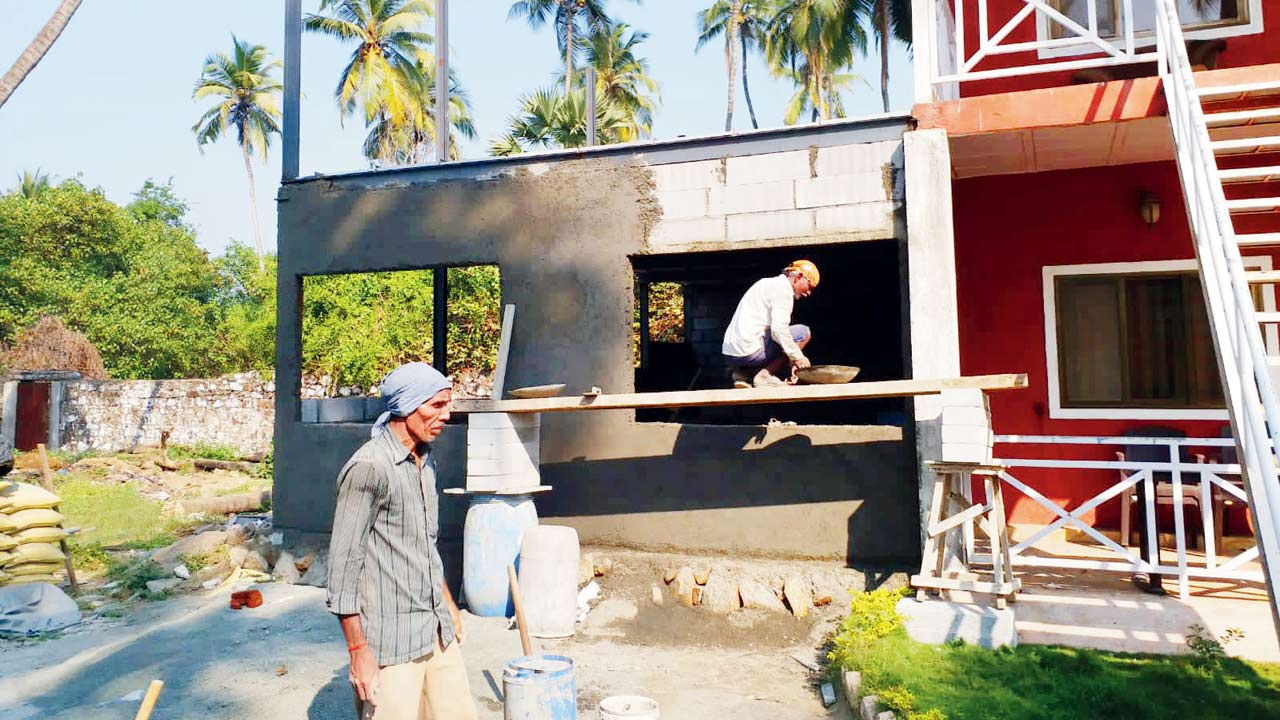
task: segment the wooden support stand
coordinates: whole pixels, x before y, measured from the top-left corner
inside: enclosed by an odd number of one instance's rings
[[[936,476],[926,527],[926,535],[920,572],[911,578],[911,586],[917,589],[917,600],[925,600],[928,590],[958,590],[996,595],[996,607],[1004,610],[1007,601],[1014,601],[1022,585],[1013,575],[999,472],[1004,471],[1004,466],[937,462],[929,462],[929,466]],[[994,576],[992,581],[977,581],[968,570],[974,554],[973,531],[976,525],[990,540]],[[960,561],[964,571],[957,577],[946,577],[947,541],[950,533],[961,533]],[[982,477],[986,495],[986,503],[972,503],[972,477]]]

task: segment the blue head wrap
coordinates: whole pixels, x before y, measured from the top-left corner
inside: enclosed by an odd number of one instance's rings
[[[423,362],[412,362],[396,368],[386,376],[381,386],[381,394],[385,410],[378,418],[371,431],[371,436],[376,437],[393,417],[407,417],[440,391],[451,388],[451,382],[436,369]]]

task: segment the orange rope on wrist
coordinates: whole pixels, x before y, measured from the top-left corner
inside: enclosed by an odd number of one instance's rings
[[[361,642],[353,646],[348,646],[349,653],[353,653],[362,648],[368,647],[366,642]]]

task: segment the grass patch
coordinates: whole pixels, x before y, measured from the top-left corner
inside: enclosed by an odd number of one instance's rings
[[[215,491],[214,495],[219,497],[252,493],[262,491],[270,488],[272,483],[269,479],[255,477],[244,481],[234,486],[217,490]]]
[[[110,581],[119,583],[112,593],[117,596],[123,597],[138,593],[149,598],[164,596],[162,594],[152,594],[146,589],[146,584],[150,581],[172,577],[172,575],[159,565],[147,558],[137,557],[125,561],[113,562],[108,569],[107,576]]]
[[[214,460],[233,461],[238,459],[241,455],[240,451],[233,446],[208,443],[197,443],[193,445],[172,444],[168,446],[168,455],[170,459],[178,461],[195,459],[199,458]]]
[[[860,670],[865,694],[882,693],[907,717],[961,720],[1112,718],[1227,717],[1242,719],[1280,718],[1280,665],[1196,654],[1167,656],[1110,652],[1054,646],[1026,645],[992,651],[959,643],[936,647],[912,641],[901,626],[877,613],[896,593],[868,600],[874,593],[856,595],[853,605],[872,612],[850,615],[835,638],[830,656],[833,669]]]

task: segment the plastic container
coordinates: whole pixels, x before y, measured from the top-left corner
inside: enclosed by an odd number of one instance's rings
[[[521,657],[511,661],[505,666],[503,676],[504,706],[504,720],[576,720],[576,685],[573,663],[570,658],[556,655],[542,655],[534,657]]]
[[[659,704],[653,699],[641,696],[611,696],[600,701],[599,708],[601,720],[659,720]]]
[[[521,545],[521,564],[519,570],[519,582],[525,618],[530,635],[542,638],[557,638],[573,636],[577,609],[577,579],[579,564],[579,542],[577,532],[571,527],[542,525],[530,528],[525,532]]]
[[[498,496],[494,495],[473,495],[465,518],[463,538],[463,587],[468,609],[478,615],[488,617],[510,617],[514,612],[510,594],[507,566],[514,563],[519,567],[521,540],[526,529],[537,526],[538,520],[535,506],[531,495]]]

